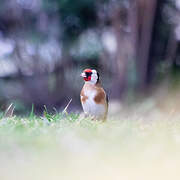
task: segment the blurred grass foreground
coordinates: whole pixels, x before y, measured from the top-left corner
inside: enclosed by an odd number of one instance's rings
[[[180,58],[180,50],[179,46],[180,34],[179,11],[180,9],[179,0],[137,0],[133,1],[127,0],[55,0],[51,1],[45,0],[0,0],[0,64],[1,68],[0,73],[0,110],[3,111],[7,108],[9,104],[14,103],[16,107],[15,112],[21,114],[28,114],[33,103],[37,113],[42,113],[44,104],[49,109],[53,110],[54,107],[59,110],[72,98],[73,100],[71,104],[72,109],[80,109],[79,93],[84,81],[78,76],[84,68],[96,68],[100,74],[103,85],[109,95],[110,100],[117,99],[122,101],[131,99],[138,94],[145,94],[152,91],[152,88],[164,80],[169,81],[173,81],[176,85],[179,80]]]
[[[86,179],[103,180],[110,179],[117,180],[121,179],[126,180],[161,180],[179,180],[180,174],[180,160],[179,156],[180,146],[180,117],[178,109],[178,93],[173,97],[167,96],[166,101],[152,97],[136,104],[136,106],[128,106],[128,108],[120,107],[116,107],[117,111],[115,114],[114,109],[115,104],[111,104],[108,121],[104,123],[83,118],[78,114],[64,114],[60,113],[52,115],[47,112],[43,117],[38,117],[32,113],[27,117],[14,116],[10,118],[1,117],[0,122],[0,155],[1,159],[0,168],[0,179],[4,180],[19,179],[17,180],[32,179],[56,180],[60,179],[65,180],[73,179],[82,180]]]

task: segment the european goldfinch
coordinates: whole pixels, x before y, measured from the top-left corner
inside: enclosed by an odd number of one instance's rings
[[[81,75],[84,79],[85,83],[82,89],[80,94],[80,98],[84,113],[87,115],[91,116],[95,119],[99,119],[106,120],[108,111],[108,98],[102,86],[101,85],[99,78],[99,73],[95,70],[89,69],[85,69],[81,74]]]

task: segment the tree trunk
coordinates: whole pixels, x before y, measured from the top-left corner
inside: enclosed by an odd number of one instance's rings
[[[136,62],[137,68],[138,78],[139,80],[138,85],[138,89],[143,89],[146,87],[147,73],[148,64],[149,58],[150,46],[151,44],[153,27],[155,14],[156,10],[156,6],[157,0],[145,1],[147,0],[139,0],[139,23],[139,29],[140,35],[139,42],[139,46],[137,54],[137,64]]]

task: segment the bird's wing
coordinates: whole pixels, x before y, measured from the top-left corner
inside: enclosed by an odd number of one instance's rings
[[[107,94],[106,93],[106,98],[107,106],[109,103],[109,98]]]

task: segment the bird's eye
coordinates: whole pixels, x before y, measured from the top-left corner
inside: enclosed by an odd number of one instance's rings
[[[89,77],[87,76],[91,76],[92,72],[86,72],[86,76]]]

